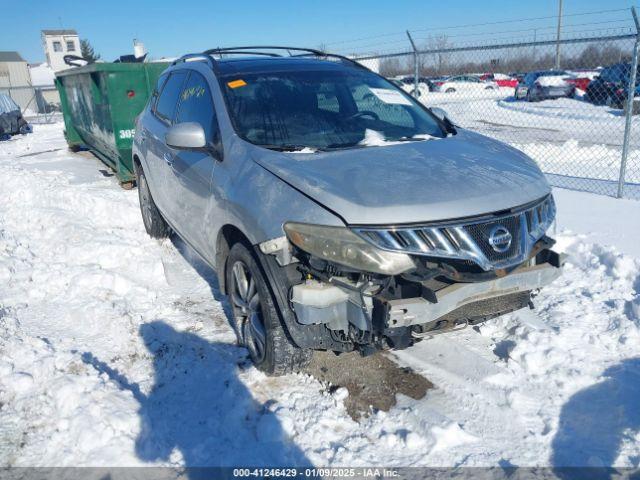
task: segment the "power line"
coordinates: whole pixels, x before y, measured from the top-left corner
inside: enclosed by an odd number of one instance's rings
[[[557,15],[553,15],[549,16],[525,18],[473,24],[456,25],[437,28],[421,29],[412,29],[411,32],[432,31],[439,31],[451,29],[476,27],[483,26],[488,26],[501,24],[522,22],[552,19],[557,19]],[[403,35],[406,34],[403,32],[399,32],[395,33],[389,33],[372,36],[362,37],[354,39],[326,43],[325,45],[336,45],[374,39]],[[562,15],[563,18],[568,17],[582,16],[625,11],[629,10],[625,8],[613,9],[566,14]]]
[[[463,33],[451,35],[447,35],[447,39],[451,39],[465,37],[481,36],[492,37],[487,40],[495,40],[495,36],[510,33],[523,33],[544,30],[549,30],[556,29],[556,26],[539,27],[523,29],[516,29],[493,32],[483,32]],[[401,40],[387,42],[380,42],[343,48],[338,50],[343,52],[347,51],[352,53],[353,51],[382,46],[388,46],[393,45],[406,44],[406,39]],[[579,27],[601,25],[609,24],[624,23],[629,19],[617,19],[613,20],[568,24],[562,30],[567,33],[573,33],[572,27]],[[428,41],[434,37],[414,37],[419,41]],[[608,28],[632,28],[631,24]],[[580,30],[585,32],[588,30]]]
[[[571,40],[579,40],[585,37],[590,37],[594,35],[603,36],[632,34],[636,31],[631,27],[610,27],[612,28],[595,29],[584,29],[565,32],[571,34],[571,38],[567,38],[563,39],[563,43]],[[357,56],[374,56],[390,54],[409,55],[413,54],[411,50],[400,50],[397,46],[396,48],[378,49],[372,49],[364,51],[351,50],[345,51],[345,54]],[[474,47],[491,49],[498,43],[513,40],[513,37],[501,37],[499,38],[492,38],[487,43],[480,45],[476,43],[466,42],[452,44],[451,48],[463,49],[470,47]],[[546,34],[538,35],[537,42],[547,42],[555,39],[555,35],[551,32]],[[522,39],[524,43],[532,43],[526,39]]]

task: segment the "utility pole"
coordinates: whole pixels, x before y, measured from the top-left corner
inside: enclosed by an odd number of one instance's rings
[[[414,90],[413,94],[417,99],[419,95],[419,61],[418,50],[413,40],[409,31],[407,29],[406,33],[409,40],[411,44],[414,54]]]
[[[634,96],[636,85],[636,78],[640,53],[640,22],[635,9],[632,5],[631,10],[636,29],[636,40],[634,46],[631,69],[626,99],[625,126],[622,149],[622,153],[618,183],[618,190],[617,195],[621,199],[624,195],[624,190],[626,174],[626,167],[629,150],[630,139],[632,123]]]
[[[559,0],[558,7],[558,16],[557,31],[556,48],[555,65],[555,69],[558,70],[560,69],[560,39],[561,35],[562,17],[562,10],[563,0]]]
[[[534,29],[533,40],[533,48],[532,57],[534,65],[535,65],[536,57],[536,49],[537,33],[537,29]]]

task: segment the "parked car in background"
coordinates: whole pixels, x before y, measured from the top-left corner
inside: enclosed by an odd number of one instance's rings
[[[565,79],[568,83],[573,84],[576,88],[586,93],[588,86],[593,79],[597,78],[600,72],[596,70],[573,70],[568,73],[572,76]]]
[[[9,95],[0,93],[0,140],[8,140],[12,135],[31,133],[32,129],[31,125],[24,119],[20,108]]]
[[[419,88],[428,91],[433,91],[433,83],[428,77],[422,76],[418,76],[418,82]],[[414,86],[415,82],[415,76],[403,76],[400,80],[403,84],[408,85]]]
[[[413,81],[409,82],[406,80],[406,76],[405,79],[401,80],[395,78],[391,79],[388,79],[389,81],[403,90],[413,96],[415,88],[415,84]],[[429,86],[423,82],[418,82],[418,91],[416,97],[420,98],[426,95],[430,90]]]
[[[508,75],[516,80],[517,80],[518,83],[521,83],[523,80],[526,74],[527,73],[515,72],[510,72]]]
[[[516,99],[525,99],[530,102],[565,97],[572,97],[575,91],[575,86],[565,80],[572,77],[568,72],[559,70],[549,70],[547,71],[537,71],[526,74],[522,81],[517,86],[514,94]]]
[[[297,370],[310,361],[312,350],[371,354],[384,349],[403,349],[436,334],[452,332],[531,305],[532,295],[561,275],[562,257],[551,249],[555,241],[546,235],[555,218],[555,205],[550,186],[536,163],[522,152],[491,138],[454,126],[443,112],[434,112],[380,76],[350,59],[303,48],[304,56],[250,57],[259,47],[229,48],[184,56],[163,72],[146,107],[137,119],[133,150],[142,219],[149,236],[163,238],[173,230],[217,272],[220,291],[228,295],[233,329],[258,369],[274,376]],[[288,56],[292,48],[279,47]]]
[[[591,81],[586,91],[585,99],[590,102],[597,105],[608,105],[617,108],[622,108],[626,95],[630,79],[631,67],[630,63],[619,63],[607,67],[603,69],[598,77]],[[636,86],[640,85],[640,74],[636,73]],[[640,72],[640,67],[637,71]]]
[[[518,85],[518,80],[512,76],[500,73],[486,73],[478,77],[483,81],[493,81],[500,87],[514,88]]]
[[[477,92],[485,90],[494,90],[498,88],[497,82],[489,81],[482,81],[479,77],[472,75],[460,75],[450,77],[443,80],[434,82],[435,91],[449,93],[458,92]]]

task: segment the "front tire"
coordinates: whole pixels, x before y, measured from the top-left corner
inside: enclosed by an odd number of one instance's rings
[[[153,238],[162,239],[168,237],[170,233],[170,228],[162,216],[155,203],[152,197],[146,177],[141,166],[136,163],[135,165],[136,181],[138,188],[139,202],[144,225],[147,233]]]
[[[255,257],[243,243],[236,243],[229,253],[225,271],[227,291],[233,312],[233,326],[238,339],[238,344],[247,348],[254,365],[260,370],[269,375],[281,375],[295,371],[307,365],[312,358],[312,351],[295,346],[286,332],[266,279]]]

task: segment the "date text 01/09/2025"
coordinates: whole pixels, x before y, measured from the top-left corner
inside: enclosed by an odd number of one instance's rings
[[[394,478],[399,476],[398,470],[382,468],[308,468],[304,469],[290,468],[241,468],[237,469],[233,469],[233,477],[279,478],[294,478],[296,477],[305,478]]]

